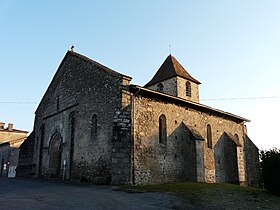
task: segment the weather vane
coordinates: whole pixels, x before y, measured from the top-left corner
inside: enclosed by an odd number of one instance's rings
[[[171,54],[171,45],[169,43],[169,54]]]

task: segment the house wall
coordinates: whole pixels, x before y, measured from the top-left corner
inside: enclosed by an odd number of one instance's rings
[[[195,176],[196,181],[216,182],[216,177],[221,176],[221,171],[215,169],[215,157],[225,158],[223,153],[218,151],[214,156],[215,146],[225,132],[236,134],[240,137],[244,136],[243,129],[243,125],[227,119],[209,114],[171,103],[167,103],[158,99],[153,99],[139,95],[134,96],[134,115],[133,119],[134,125],[133,131],[134,139],[134,157],[135,179],[135,184],[142,184],[155,183],[167,181],[194,180],[194,176],[190,175],[195,168],[187,158],[196,159],[197,169]],[[244,162],[244,145],[243,138],[239,138],[241,146],[236,148],[237,157],[233,161],[237,161],[238,178],[240,183],[245,183]],[[163,145],[159,143],[159,116],[163,114],[167,117],[167,145]],[[191,140],[186,128],[191,127],[196,129],[205,140],[199,143],[195,146]],[[212,129],[213,148],[207,148],[207,124],[211,124]],[[199,159],[198,154],[203,155]]]
[[[60,68],[42,100],[40,105],[36,112],[34,131],[35,131],[35,149],[34,160],[37,166],[36,174],[45,177],[51,176],[50,163],[50,142],[54,134],[57,133],[61,136],[61,156],[59,177],[92,181],[98,183],[110,183],[111,179],[111,162],[113,126],[114,112],[122,106],[121,93],[123,86],[123,77],[117,74],[113,74],[109,71],[105,70],[99,66],[83,60],[74,56],[66,55],[66,60],[62,64]],[[92,115],[97,114],[97,129],[95,133],[91,132],[93,128]],[[66,162],[65,167],[62,162]]]
[[[0,177],[7,177],[8,175],[9,164],[7,163],[9,163],[10,153],[10,148],[11,150],[9,143],[4,143],[0,144]]]
[[[0,142],[8,142],[15,140],[20,140],[13,143],[11,142],[11,146],[16,147],[18,148],[24,141],[26,139],[27,135],[28,132],[20,132],[4,130],[0,130]]]
[[[19,158],[17,170],[17,177],[32,177],[34,174],[33,155],[34,157],[34,140],[35,142],[34,136],[34,132],[32,132],[27,138],[24,142],[19,148],[20,152],[19,153]]]
[[[131,116],[132,112],[131,113],[132,107],[132,100],[131,93],[127,90],[122,91],[122,105],[121,109],[116,110],[113,122],[113,127],[112,150],[112,169],[111,167],[112,179],[111,184],[133,184],[133,167],[132,169],[133,162],[132,155],[133,157],[132,150],[132,141],[131,129],[133,125]]]

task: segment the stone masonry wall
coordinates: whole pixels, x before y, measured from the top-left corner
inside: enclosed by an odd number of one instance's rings
[[[60,177],[64,176],[71,179],[89,180],[98,183],[110,183],[111,179],[111,157],[112,151],[113,121],[116,110],[120,109],[122,102],[122,90],[123,76],[107,69],[99,64],[94,64],[85,59],[68,52],[58,71],[41,102],[36,112],[35,125],[34,124],[36,154],[34,154],[34,161],[37,165],[37,175],[41,171],[41,175],[45,177],[49,176],[50,144],[50,140],[55,133],[60,133],[62,140],[60,170]],[[40,165],[40,147],[42,151],[42,161],[41,170],[38,166]],[[42,134],[41,126],[44,125],[45,129],[41,146]],[[63,170],[63,162],[66,162],[65,173]],[[93,123],[93,116],[95,121]]]
[[[253,187],[259,187],[260,185],[260,181],[259,156],[259,151],[255,144],[252,142],[250,138],[246,135],[245,140],[245,145],[246,151],[245,149],[246,165],[247,183],[248,186]]]
[[[191,85],[191,97],[187,96],[186,95],[186,84],[187,80],[183,78],[179,77],[175,77],[168,79],[161,82],[163,85],[163,92],[167,94],[179,97],[185,99],[190,100],[195,102],[199,102],[199,87],[196,83],[189,81]],[[157,87],[158,83],[148,87],[148,89],[149,89],[157,91]]]
[[[194,127],[201,135],[206,140],[201,142],[204,144],[204,150],[198,145],[195,150],[203,153],[204,160],[199,162],[193,158],[199,164],[203,164],[204,171],[202,170],[196,172],[198,181],[216,182],[215,177],[220,175],[215,170],[214,148],[216,143],[225,131],[243,137],[243,125],[227,119],[198,111],[185,107],[155,99],[148,98],[143,96],[137,95],[134,102],[134,153],[135,175],[135,184],[142,184],[155,183],[165,181],[175,181],[188,179],[186,171],[193,170],[192,165],[186,165],[187,161],[184,159],[185,153],[191,146],[187,140],[189,138],[186,133],[182,131],[182,125],[189,127]],[[167,145],[163,145],[159,143],[159,116],[163,114],[166,116],[167,126]],[[244,165],[243,140],[240,139],[241,149],[237,149],[238,163],[238,176],[240,183],[245,181]],[[212,129],[213,148],[207,148],[207,130],[206,128],[209,123]],[[188,150],[194,153],[193,149]]]
[[[188,80],[185,79],[180,77],[177,77],[177,96],[184,99],[190,100],[195,102],[199,102],[199,85],[191,81],[188,82],[190,82],[191,86],[191,96],[186,96],[186,83]]]
[[[122,107],[115,112],[113,127],[112,151],[112,168],[111,166],[112,179],[111,184],[133,184],[132,175],[132,164],[131,143],[132,145],[131,138],[131,126],[132,128],[131,116],[132,102],[131,104],[132,97],[131,99],[131,94],[128,90],[128,84],[124,80],[122,95]]]
[[[169,94],[170,95],[177,96],[177,84],[176,77],[175,77],[173,78],[172,78],[165,80],[161,82],[163,85],[163,93]],[[152,85],[147,88],[153,90],[157,91],[157,87],[158,83],[153,85]]]

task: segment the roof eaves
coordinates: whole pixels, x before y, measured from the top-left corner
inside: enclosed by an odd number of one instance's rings
[[[145,88],[151,86],[160,82],[162,82],[174,77],[175,76],[168,76],[170,77],[166,77],[166,78],[159,81],[152,81],[152,80],[143,86]]]
[[[215,113],[218,114],[226,116],[226,117],[234,119],[242,122],[247,121],[245,122],[249,122],[251,121],[247,119],[224,111],[214,108],[198,103],[184,99],[180,98],[167,94],[152,90],[135,85],[130,85],[130,89],[132,90],[132,93],[134,89],[136,93],[137,91],[137,94],[141,93],[141,91],[152,94],[155,96],[161,97],[167,99],[182,103],[186,104],[191,105],[193,109],[201,108],[206,111],[210,111]]]
[[[198,80],[191,76],[188,72],[180,63],[174,56],[171,56],[174,69],[177,76],[187,79],[195,83],[200,84],[201,84]]]
[[[177,76],[191,81],[197,84],[202,84],[188,73],[188,72],[180,63],[175,57],[170,54],[164,61],[153,77],[148,83],[144,85],[144,87],[148,87],[150,86],[166,80],[170,78],[177,77]]]
[[[29,133],[29,131],[19,130],[15,129],[11,130],[11,131],[6,128],[7,129],[0,130],[0,132],[4,132],[17,133]]]
[[[149,87],[156,84],[160,82],[163,82],[174,77],[175,76],[171,76],[167,77],[164,79],[160,81],[152,81],[152,80],[143,86],[145,88]],[[194,79],[193,81],[191,78],[187,78],[179,75],[176,76],[179,77],[180,77],[184,79],[187,79],[198,84],[202,84],[200,82]]]

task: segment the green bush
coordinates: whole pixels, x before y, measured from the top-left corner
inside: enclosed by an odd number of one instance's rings
[[[263,150],[260,153],[261,167],[261,171],[262,179],[264,186],[264,188],[271,192],[275,194],[280,195],[280,150],[278,149],[274,148],[267,151]]]

